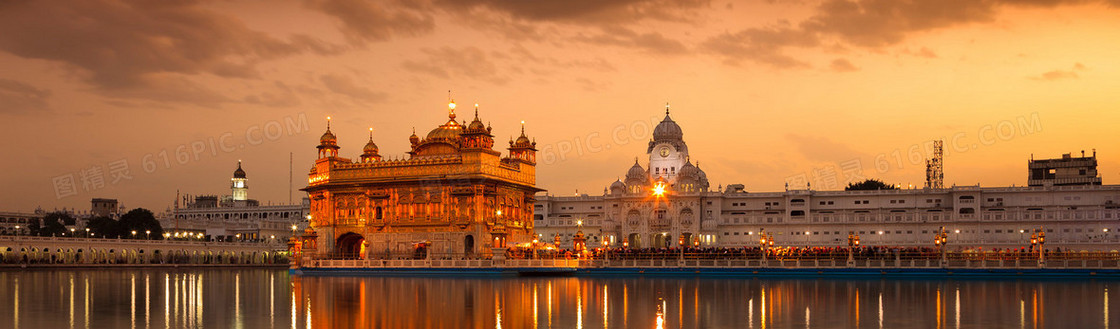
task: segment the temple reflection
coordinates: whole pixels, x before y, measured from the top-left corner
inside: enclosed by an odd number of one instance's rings
[[[778,328],[823,326],[877,328],[923,327],[934,328],[966,328],[998,323],[1006,327],[1033,328],[1058,327],[1111,327],[1114,286],[1120,282],[1107,280],[1037,281],[1011,280],[898,280],[662,278],[532,278],[290,277],[286,272],[265,270],[155,270],[127,272],[89,271],[0,272],[0,328],[179,328],[183,327],[256,328],[325,328],[348,327],[379,328],[619,328]],[[103,311],[108,304],[115,307],[112,312]]]

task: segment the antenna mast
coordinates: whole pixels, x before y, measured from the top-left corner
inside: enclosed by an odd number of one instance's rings
[[[929,189],[944,189],[943,158],[943,140],[935,140],[933,143],[933,158],[927,160],[926,177],[926,183],[925,187]]]

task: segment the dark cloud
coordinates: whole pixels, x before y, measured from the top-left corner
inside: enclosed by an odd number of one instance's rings
[[[429,33],[434,29],[433,7],[429,1],[390,0],[380,1],[348,0],[307,0],[306,5],[314,9],[319,10],[339,20],[346,35],[352,42],[359,43],[370,41],[384,41],[398,35],[414,36]]]
[[[860,69],[846,59],[839,58],[832,61],[829,66],[832,71],[839,72],[850,72],[857,71]]]
[[[519,0],[433,0],[437,6],[452,12],[460,11],[486,10],[505,13],[516,19],[539,21],[586,23],[591,22],[609,24],[625,23],[645,19],[681,21],[692,19],[696,15],[690,15],[694,9],[709,7],[710,1],[706,0],[613,0],[609,1],[597,0],[535,0],[531,1]]]
[[[46,110],[48,107],[48,100],[51,95],[50,90],[41,89],[28,84],[13,80],[0,78],[0,113],[22,113]]]
[[[809,18],[795,25],[773,28],[751,28],[733,33],[725,33],[711,37],[702,43],[704,48],[724,58],[726,62],[734,64],[740,61],[752,61],[777,67],[802,67],[803,62],[785,53],[791,47],[816,47],[822,44],[819,40],[833,40],[849,45],[874,50],[898,44],[911,34],[969,24],[993,22],[1001,8],[1008,6],[1049,7],[1089,3],[1103,3],[1120,6],[1120,0],[826,0],[820,4]],[[915,55],[930,58],[936,57],[934,51],[924,48]]]
[[[421,50],[427,56],[423,59],[403,61],[402,65],[405,69],[414,72],[428,74],[444,79],[467,78],[501,84],[506,84],[510,80],[507,75],[499,71],[498,66],[481,49],[474,47],[467,47],[456,49],[447,46],[434,49],[430,48]]]
[[[672,55],[684,54],[688,51],[687,47],[679,41],[668,38],[657,32],[639,33],[624,27],[611,26],[605,28],[598,34],[591,36],[579,35],[574,40],[603,45],[611,45],[637,49],[649,54]]]
[[[70,1],[0,1],[0,50],[22,57],[62,62],[79,69],[79,75],[96,87],[116,95],[137,95],[164,86],[184,86],[183,77],[207,74],[225,78],[258,78],[256,63],[309,51],[321,54],[338,53],[341,49],[308,36],[296,35],[287,40],[278,39],[248,28],[239,20],[205,8],[202,1],[80,0]],[[164,96],[149,96],[144,98],[174,101],[184,97],[170,95],[171,91],[155,91]],[[196,86],[186,92],[206,93]]]
[[[257,104],[272,107],[290,107],[302,104],[294,89],[281,81],[275,81],[271,89],[263,92],[257,95],[249,95],[244,98],[244,102],[251,104]]]
[[[362,86],[354,82],[352,78],[347,76],[331,74],[327,74],[320,77],[320,79],[326,88],[332,92],[348,96],[356,100],[364,102],[379,102],[383,101],[387,98],[387,94],[383,92],[378,92]]]

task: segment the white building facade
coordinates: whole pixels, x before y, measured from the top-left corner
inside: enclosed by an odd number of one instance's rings
[[[956,186],[942,189],[916,189],[857,191],[790,190],[779,192],[748,192],[738,183],[712,192],[705,173],[690,160],[681,129],[666,113],[666,117],[654,130],[645,168],[637,160],[628,171],[625,180],[614,181],[601,196],[538,196],[534,206],[535,231],[543,242],[553,242],[558,236],[563,248],[571,248],[573,234],[581,229],[587,237],[587,246],[627,246],[631,248],[675,247],[683,243],[704,247],[758,247],[760,230],[771,234],[778,246],[846,246],[849,232],[859,235],[863,244],[874,246],[933,246],[933,237],[943,228],[949,235],[950,248],[1015,248],[1029,246],[1032,233],[1045,232],[1047,249],[1100,250],[1120,249],[1120,185],[1005,187]]]

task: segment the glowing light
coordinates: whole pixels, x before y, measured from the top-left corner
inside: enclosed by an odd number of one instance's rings
[[[453,102],[449,102],[448,106],[449,110],[454,110],[456,108],[456,104]]]
[[[658,184],[654,186],[652,190],[654,195],[655,196],[659,197],[664,195],[666,191],[663,183],[658,183]]]

